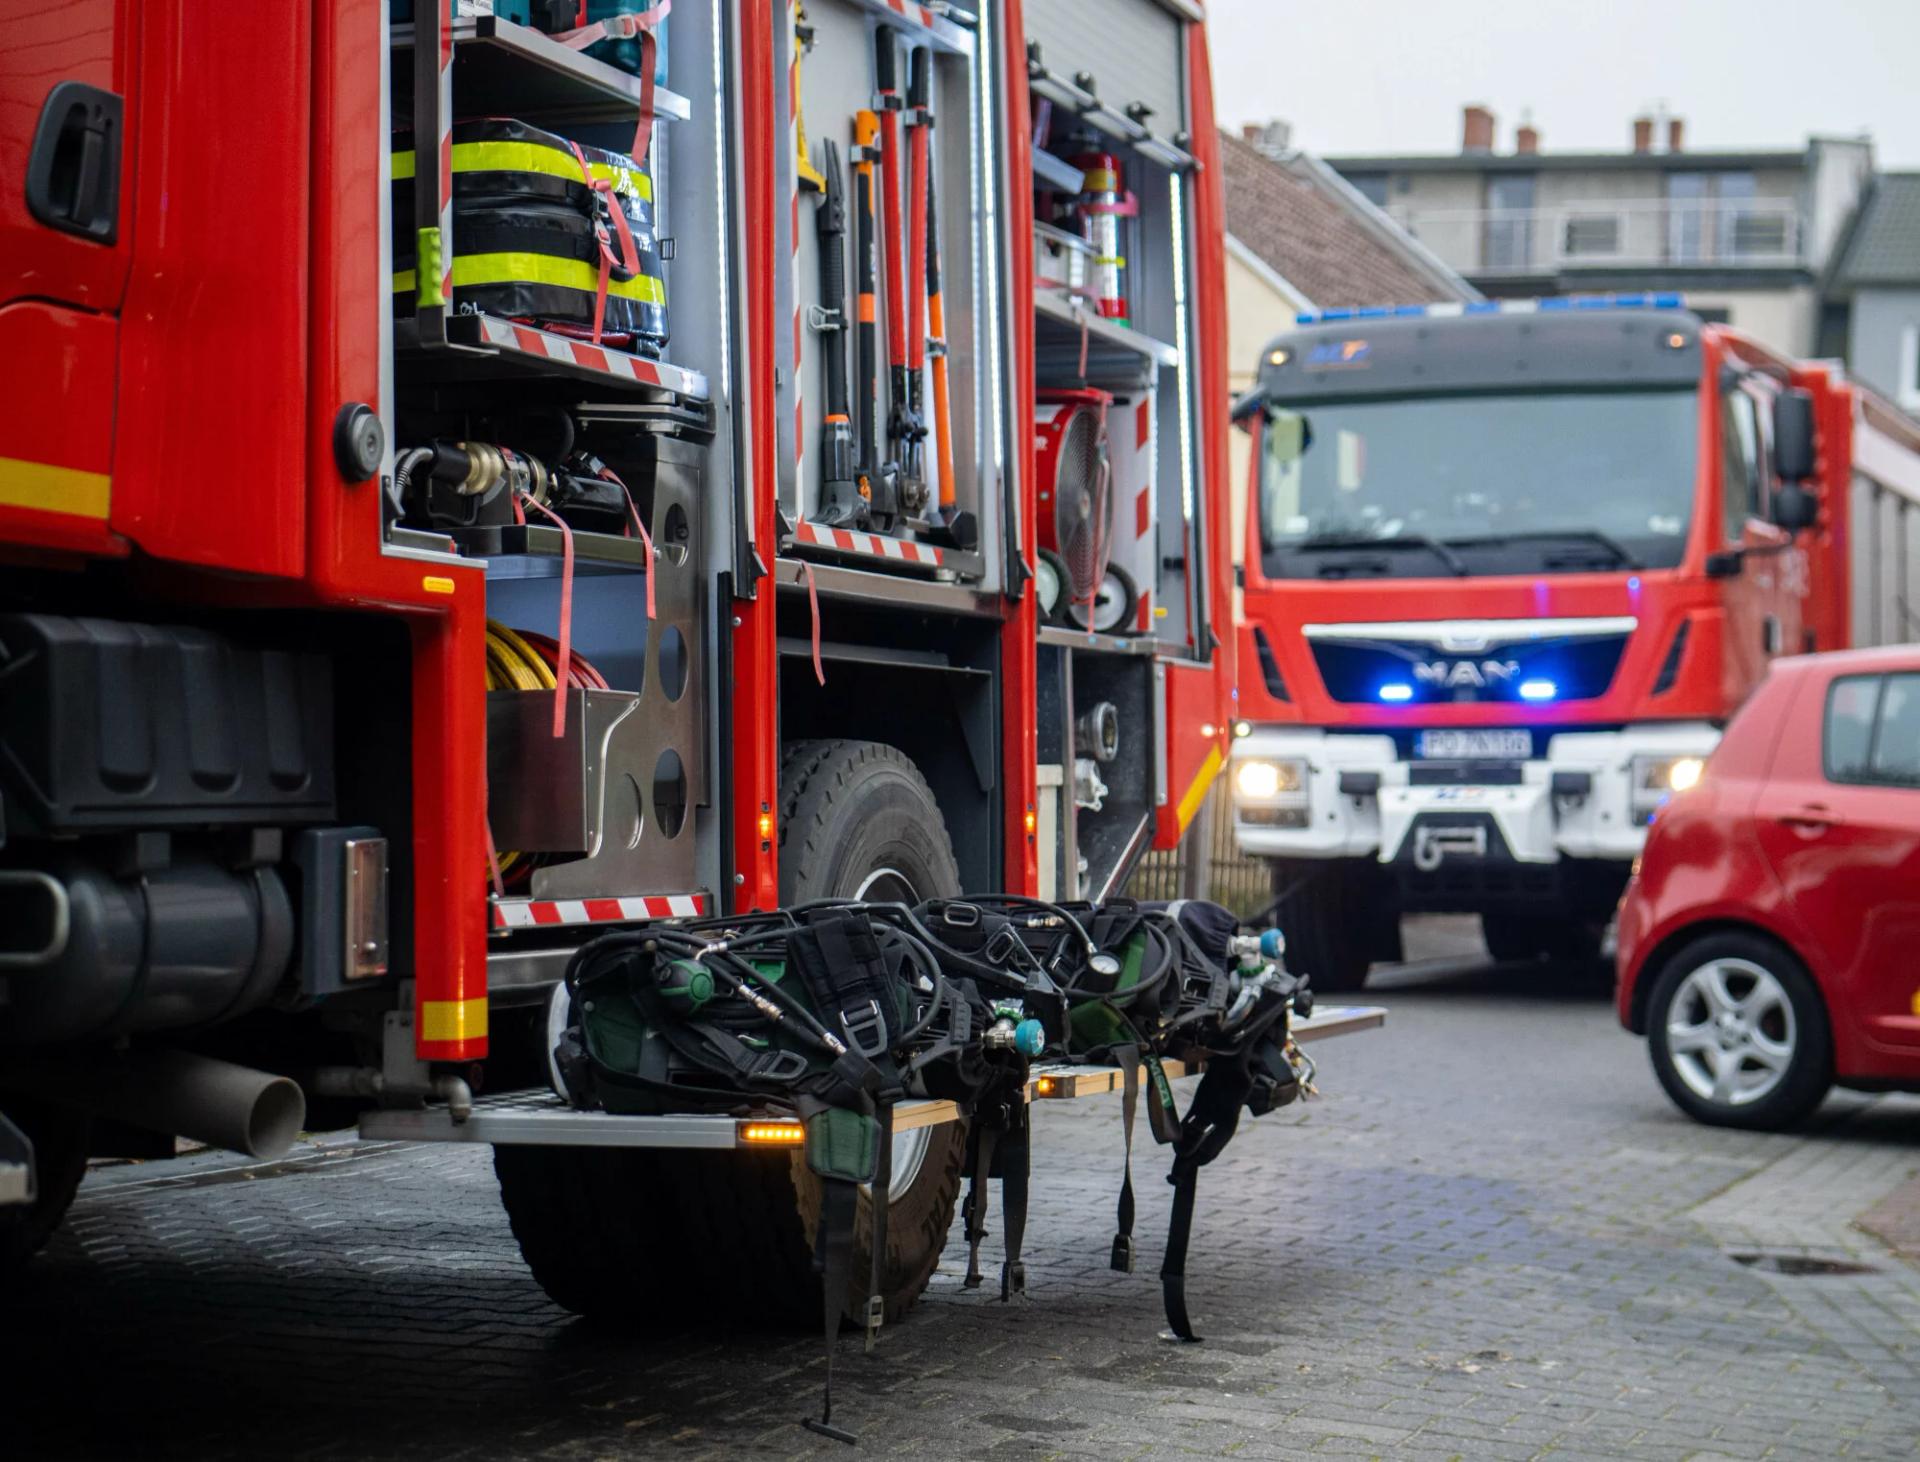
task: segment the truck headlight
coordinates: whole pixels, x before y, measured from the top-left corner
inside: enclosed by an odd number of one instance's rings
[[[1235,775],[1235,787],[1241,798],[1251,801],[1264,801],[1299,792],[1305,783],[1305,763],[1299,760],[1277,760],[1249,759],[1240,762]]]
[[[1673,793],[1685,791],[1698,784],[1704,771],[1705,759],[1692,755],[1635,757],[1632,765],[1633,808],[1635,824],[1644,825],[1651,821],[1654,813]]]

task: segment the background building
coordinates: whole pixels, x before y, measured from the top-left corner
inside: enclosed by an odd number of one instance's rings
[[[1875,179],[1856,216],[1836,249],[1825,292],[1827,304],[1820,353],[1845,358],[1853,374],[1910,412],[1920,413],[1920,173],[1889,173]]]
[[[1703,316],[1737,326],[1779,349],[1801,355],[1814,354],[1822,328],[1821,284],[1872,176],[1873,150],[1867,139],[1814,137],[1800,150],[1689,151],[1681,118],[1637,117],[1631,124],[1631,147],[1623,152],[1543,152],[1539,130],[1522,123],[1510,152],[1496,152],[1496,120],[1490,109],[1475,105],[1464,108],[1460,150],[1452,154],[1339,156],[1326,162],[1447,265],[1492,297],[1677,288]]]

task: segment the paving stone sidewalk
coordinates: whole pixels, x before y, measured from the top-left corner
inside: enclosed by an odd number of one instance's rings
[[[1920,1453],[1920,1274],[1869,1229],[1920,1170],[1920,1101],[1836,1096],[1806,1133],[1775,1136],[1702,1129],[1672,1110],[1590,976],[1484,969],[1469,934],[1437,921],[1412,951],[1442,957],[1378,978],[1388,1029],[1319,1046],[1325,1098],[1253,1123],[1204,1177],[1188,1288],[1203,1346],[1163,1343],[1155,1269],[1165,1227],[1164,1154],[1140,1155],[1142,1273],[1122,1277],[1106,1268],[1120,1155],[1116,1104],[1051,1104],[1037,1120],[1029,1303],[1009,1308],[961,1286],[965,1251],[951,1247],[924,1303],[867,1358],[843,1346],[839,1417],[864,1437],[859,1455],[1006,1458],[1304,1457],[1910,1457]],[[266,1171],[208,1155],[177,1168],[120,1169],[89,1181],[71,1222],[0,1324],[0,1417],[27,1431],[19,1447],[0,1429],[0,1457],[376,1458],[833,1457],[856,1455],[795,1425],[816,1400],[822,1370],[817,1337],[707,1333],[690,1340],[608,1340],[549,1305],[517,1259],[483,1151],[325,1144]]]

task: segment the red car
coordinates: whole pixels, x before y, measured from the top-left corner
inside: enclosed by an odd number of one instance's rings
[[[1619,911],[1617,1012],[1628,1030],[1646,1035],[1655,1072],[1674,1102],[1703,1123],[1761,1128],[1784,1127],[1811,1113],[1834,1083],[1866,1089],[1920,1089],[1920,646],[1900,646],[1780,660],[1735,717],[1696,782],[1660,808]]]

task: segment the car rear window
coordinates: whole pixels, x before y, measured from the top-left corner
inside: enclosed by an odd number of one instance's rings
[[[1920,674],[1909,673],[1884,676],[1850,676],[1836,679],[1828,691],[1823,732],[1823,763],[1827,779],[1838,782],[1920,787]]]

